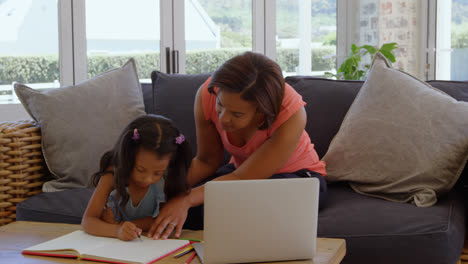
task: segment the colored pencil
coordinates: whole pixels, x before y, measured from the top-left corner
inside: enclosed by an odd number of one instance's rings
[[[185,263],[188,264],[191,262],[196,255],[198,253],[194,252]]]
[[[175,239],[186,240],[193,242],[203,242],[203,241],[198,239],[184,238],[178,237],[180,238],[172,237],[171,238],[171,239]]]
[[[189,253],[190,252],[194,250],[193,246],[189,245],[191,246],[189,246],[186,248],[180,251],[173,256],[177,258],[178,258],[184,255]]]

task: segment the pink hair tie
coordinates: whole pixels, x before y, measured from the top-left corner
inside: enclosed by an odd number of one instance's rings
[[[178,144],[182,144],[185,140],[185,138],[183,134],[179,134],[179,136],[175,138],[175,143]]]
[[[133,135],[132,138],[135,142],[139,140],[140,139],[140,135],[136,127],[133,131]]]

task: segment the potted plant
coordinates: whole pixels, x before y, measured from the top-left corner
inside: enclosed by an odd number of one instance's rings
[[[371,65],[369,64],[360,65],[362,61],[362,57],[370,53],[371,61],[372,61],[375,54],[379,52],[385,56],[389,60],[393,63],[396,61],[393,51],[398,48],[396,42],[383,44],[380,48],[369,45],[356,46],[355,44],[351,44],[351,50],[350,54],[342,63],[338,69],[336,75],[330,72],[326,72],[325,75],[328,77],[333,77],[340,80],[363,80],[365,77]]]

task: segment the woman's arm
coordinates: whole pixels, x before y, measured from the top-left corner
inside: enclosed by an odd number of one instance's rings
[[[197,142],[197,153],[191,164],[188,175],[189,184],[192,186],[200,182],[206,178],[213,175],[219,167],[223,159],[224,150],[221,139],[215,126],[210,120],[206,120],[203,108],[202,96],[203,84],[198,90],[195,98],[194,111],[196,128]]]
[[[238,168],[232,173],[217,178],[214,180],[235,180],[258,179],[265,179],[270,177],[283,166],[294,152],[299,142],[305,127],[306,121],[306,113],[303,106],[295,113],[273,133],[273,135]],[[148,236],[158,239],[160,237],[167,238],[174,229],[174,227],[168,223],[177,223],[175,237],[180,236],[184,222],[187,216],[187,210],[191,207],[204,203],[204,186],[200,186],[191,190],[190,194],[185,196],[180,196],[170,200],[163,209],[174,210],[163,217],[158,216],[149,231]],[[177,215],[182,218],[172,218]]]
[[[81,223],[83,230],[88,233],[96,236],[115,237],[124,240],[132,240],[137,238],[137,234],[139,234],[143,231],[134,224],[130,222],[116,223],[109,223],[102,220],[101,217],[103,209],[107,202],[109,195],[113,188],[113,176],[110,172],[102,176],[89,202]]]
[[[300,140],[302,134],[305,128],[307,118],[304,107],[303,106],[276,130],[268,140],[233,172],[214,179],[214,181],[225,180],[237,180],[260,179],[265,179],[270,177],[278,171],[289,159],[294,152]],[[191,194],[186,197],[187,202],[192,206],[196,206],[204,203],[204,186],[200,186],[191,190]]]
[[[212,176],[220,166],[223,159],[224,150],[221,139],[215,126],[211,121],[205,119],[205,114],[203,109],[202,94],[203,84],[198,90],[196,95],[194,108],[197,138],[197,155],[192,161],[188,174],[189,185],[193,186],[210,176]],[[187,195],[180,195],[169,200],[160,211],[160,213],[152,225],[148,232],[148,236],[157,239],[161,236],[163,238],[167,238],[174,229],[176,230],[175,235],[176,237],[180,236],[183,225],[187,217],[188,209],[195,206],[202,204],[204,199],[204,190],[202,186],[194,189]],[[171,225],[168,223],[174,223],[176,226]]]

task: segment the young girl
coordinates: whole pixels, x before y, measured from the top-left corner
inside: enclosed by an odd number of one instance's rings
[[[190,165],[192,157],[190,147],[183,136],[168,118],[149,114],[138,118],[126,126],[113,149],[103,155],[100,162],[100,170],[93,177],[93,182],[96,188],[89,202],[82,221],[82,227],[87,233],[98,236],[116,237],[122,240],[132,240],[138,237],[142,231],[148,231],[154,219],[158,215],[161,203],[180,194],[187,194],[190,190],[187,180],[186,173]]]

